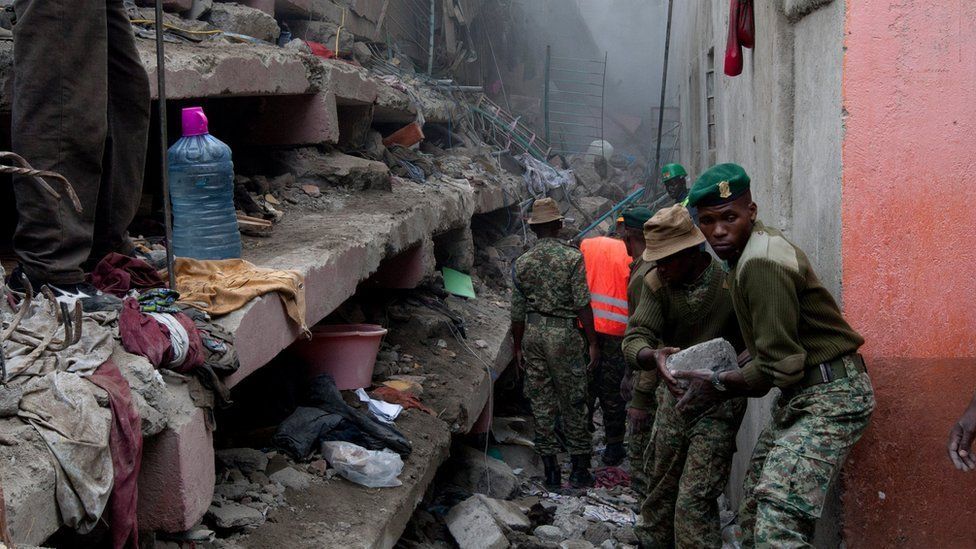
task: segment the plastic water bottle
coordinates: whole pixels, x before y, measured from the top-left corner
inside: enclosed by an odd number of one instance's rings
[[[234,187],[234,173],[231,149],[225,144],[209,134],[207,119],[201,107],[191,107],[182,110],[182,123],[183,135],[168,151],[170,193],[173,216],[173,247],[175,256],[209,260],[239,258],[241,254],[241,242],[233,199]]]

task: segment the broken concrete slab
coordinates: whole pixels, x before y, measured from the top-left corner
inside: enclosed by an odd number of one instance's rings
[[[275,159],[283,169],[295,175],[299,180],[327,186],[341,187],[359,191],[366,190],[391,190],[391,181],[389,169],[384,163],[344,154],[337,151],[323,152],[313,146],[277,152]]]
[[[282,469],[274,473],[269,476],[270,480],[290,489],[297,490],[302,490],[307,489],[313,479],[312,475],[289,466]]]
[[[4,385],[6,386],[0,386],[0,418],[16,416],[18,412],[21,399],[23,395],[23,388]]]
[[[451,457],[459,463],[451,478],[451,482],[461,488],[473,493],[481,494],[500,499],[508,499],[515,496],[519,487],[519,481],[507,464],[470,447],[464,446]]]
[[[279,18],[292,18],[308,20],[328,20],[337,22],[341,21],[344,8],[329,0],[276,0],[275,10],[276,14]]]
[[[587,540],[579,539],[572,539],[564,541],[559,545],[560,549],[594,549],[594,545]]]
[[[729,342],[721,338],[717,338],[692,346],[668,357],[666,364],[670,371],[690,371],[704,369],[719,372],[734,370],[738,368],[737,353]]]
[[[264,514],[260,511],[248,506],[232,502],[227,502],[220,506],[210,506],[206,514],[214,521],[215,526],[222,529],[237,529],[249,527],[255,527],[264,523],[265,519]]]
[[[265,453],[259,450],[251,448],[232,448],[215,451],[216,457],[219,463],[224,467],[229,469],[234,468],[246,475],[259,471],[263,472],[267,469],[269,460]]]
[[[320,21],[298,18],[286,20],[294,38],[321,43],[331,50],[336,50],[336,37],[339,36],[339,51],[344,52],[351,51],[354,43],[354,36],[345,29],[340,30],[339,24],[329,21]]]
[[[523,532],[528,532],[531,528],[531,521],[516,503],[509,501],[496,499],[487,497],[481,494],[477,494],[471,497],[481,500],[484,505],[499,524],[508,529]]]
[[[565,539],[562,531],[558,527],[550,525],[540,525],[533,531],[533,535],[543,542],[554,543],[558,543]]]
[[[280,28],[272,15],[258,9],[234,3],[215,3],[206,19],[215,27],[221,30],[249,36],[275,44],[280,34]]]
[[[504,530],[495,519],[486,504],[484,499],[476,496],[472,496],[451,509],[446,519],[447,526],[459,547],[477,549],[505,549],[510,546]]]

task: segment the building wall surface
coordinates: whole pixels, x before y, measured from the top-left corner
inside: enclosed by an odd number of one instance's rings
[[[960,0],[938,2],[875,0],[848,2],[846,17],[846,52],[843,79],[844,106],[848,114],[843,149],[843,283],[847,316],[868,340],[864,348],[879,403],[868,432],[849,460],[845,495],[846,537],[849,547],[976,547],[976,474],[959,473],[950,466],[945,449],[948,430],[965,407],[976,385],[976,311],[973,307],[976,281],[972,274],[976,250],[971,236],[976,225],[972,185],[976,156],[976,36],[971,31],[976,21],[976,4]]]

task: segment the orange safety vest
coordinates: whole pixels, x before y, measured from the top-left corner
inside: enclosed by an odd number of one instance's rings
[[[608,237],[594,237],[582,241],[580,247],[583,254],[596,332],[613,336],[623,336],[627,327],[628,317],[627,291],[630,275],[630,265],[632,261],[627,252],[626,246],[622,240]]]

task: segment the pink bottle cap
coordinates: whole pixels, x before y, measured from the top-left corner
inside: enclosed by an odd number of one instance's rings
[[[191,107],[182,109],[182,131],[184,137],[191,136],[208,134],[208,120],[202,108],[203,107]]]

